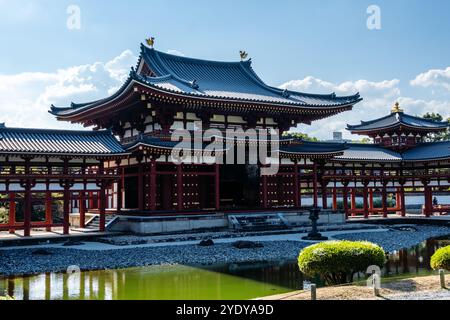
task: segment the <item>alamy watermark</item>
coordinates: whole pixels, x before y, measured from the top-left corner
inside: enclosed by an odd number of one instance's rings
[[[279,143],[280,137],[279,131],[274,129],[243,129],[239,127],[222,130],[213,128],[203,131],[201,122],[195,122],[196,130],[192,131],[183,129],[174,130],[171,135],[171,141],[179,143],[172,149],[170,162],[177,164],[236,164],[261,165],[261,175],[273,175],[278,172],[280,163],[279,157],[280,147]]]
[[[81,28],[81,10],[79,6],[77,5],[69,5],[66,10],[67,15],[68,15],[66,23],[67,28],[70,30],[80,30]]]
[[[381,8],[377,5],[370,5],[367,9],[367,14],[369,15],[367,19],[367,28],[370,30],[381,30],[382,25],[381,22]]]

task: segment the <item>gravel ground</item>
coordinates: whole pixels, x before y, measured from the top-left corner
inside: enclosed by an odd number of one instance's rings
[[[92,270],[166,264],[209,265],[217,263],[226,263],[260,261],[277,261],[281,259],[295,259],[302,248],[310,243],[287,241],[283,242],[265,242],[263,248],[247,249],[236,249],[230,244],[218,244],[211,247],[189,246],[180,245],[173,246],[96,251],[69,249],[45,249],[51,255],[33,255],[34,249],[21,249],[0,251],[0,275],[18,275],[65,271],[69,265],[77,265],[83,270]]]
[[[351,233],[335,236],[334,239],[357,241],[368,241],[376,243],[383,247],[386,252],[391,252],[412,247],[428,239],[437,237],[450,235],[450,227],[428,226],[415,226],[413,227],[418,230],[416,232],[392,230],[385,232],[370,233],[366,232],[362,233]]]
[[[417,292],[399,295],[394,295],[386,297],[390,300],[450,300],[450,291],[448,290],[442,290],[440,291],[429,291]]]
[[[261,261],[275,261],[291,259],[296,259],[301,249],[311,244],[307,242],[293,241],[282,241],[263,242],[264,248],[244,249],[236,249],[230,243],[224,244],[219,244],[209,247],[202,247],[195,245],[184,245],[153,247],[123,248],[119,250],[78,250],[74,247],[65,249],[55,248],[49,248],[45,249],[49,255],[38,255],[32,253],[37,249],[22,249],[0,250],[0,275],[6,276],[65,271],[69,265],[77,265],[83,270],[93,270],[167,264],[208,265],[219,263],[227,263]],[[335,238],[351,240],[365,240],[377,243],[389,252],[416,245],[427,239],[450,234],[450,228],[433,226],[415,226],[418,232],[399,231],[351,233],[335,236]]]

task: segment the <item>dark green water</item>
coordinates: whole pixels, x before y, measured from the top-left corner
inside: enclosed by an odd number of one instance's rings
[[[247,299],[287,292],[294,290],[301,289],[304,278],[299,271],[295,261],[280,261],[279,263],[267,262],[217,265],[208,268],[191,266],[159,266],[113,270],[85,272],[70,275],[57,273],[50,273],[24,277],[0,279],[0,296],[3,292],[18,299],[44,300],[78,299],[103,300],[169,300],[173,299],[188,300],[202,299],[213,300]],[[404,275],[432,274],[429,264],[430,257],[438,247],[450,244],[448,240],[429,240],[408,250],[403,250],[389,256],[389,260],[383,271],[383,277],[388,277]],[[315,282],[323,285],[319,279],[314,279]]]

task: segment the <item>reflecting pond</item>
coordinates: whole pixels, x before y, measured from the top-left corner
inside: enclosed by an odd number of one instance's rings
[[[294,290],[302,289],[303,280],[313,280],[320,285],[324,285],[320,279],[305,279],[298,269],[296,261],[281,261],[279,262],[269,262],[226,264],[210,266],[154,266],[124,269],[95,271],[70,274],[54,273],[49,273],[23,277],[9,278],[0,278],[0,293],[5,293],[18,299],[33,300],[89,299],[94,300],[169,300],[173,299],[186,300],[194,300],[198,299],[213,300],[247,299],[287,292]],[[415,247],[390,254],[389,259],[383,271],[383,277],[390,277],[403,275],[432,274],[429,264],[430,258],[437,248],[450,244],[450,240],[429,240]],[[364,276],[360,275],[361,280]]]

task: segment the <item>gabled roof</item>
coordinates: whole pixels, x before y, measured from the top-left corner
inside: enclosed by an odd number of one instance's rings
[[[268,102],[297,105],[322,106],[322,107],[349,104],[354,104],[360,99],[359,94],[347,97],[338,97],[334,94],[323,95],[315,94],[309,94],[280,89],[266,85],[253,70],[250,60],[238,62],[224,62],[203,60],[173,55],[157,51],[142,45],[142,58],[152,71],[156,74],[157,78],[145,77],[147,82],[168,90],[176,91],[194,95],[220,98],[237,99],[245,101]]]
[[[28,154],[51,155],[83,155],[102,156],[120,154],[125,152],[118,140],[114,137],[110,131],[74,131],[64,130],[42,129],[9,128],[0,126],[0,153],[5,154],[16,154],[23,155]]]
[[[72,103],[70,107],[63,108],[52,106],[51,113],[57,116],[67,116],[101,106],[108,102],[112,101],[125,93],[130,88],[130,84],[137,83],[159,92],[188,98],[205,99],[210,99],[230,102],[248,103],[307,108],[329,108],[350,107],[362,100],[359,94],[338,97],[334,94],[311,94],[281,89],[269,86],[263,82],[253,70],[251,66],[251,60],[236,62],[224,62],[204,60],[184,57],[164,53],[141,45],[141,53],[136,71],[133,69],[123,86],[111,97],[88,103],[78,104]]]
[[[433,131],[440,130],[446,130],[449,126],[449,122],[439,122],[409,115],[402,112],[396,112],[384,117],[370,121],[361,121],[361,124],[357,125],[347,125],[347,130],[351,131],[352,133],[356,133],[372,131],[374,132],[378,131],[391,129],[402,126],[419,130]]]

